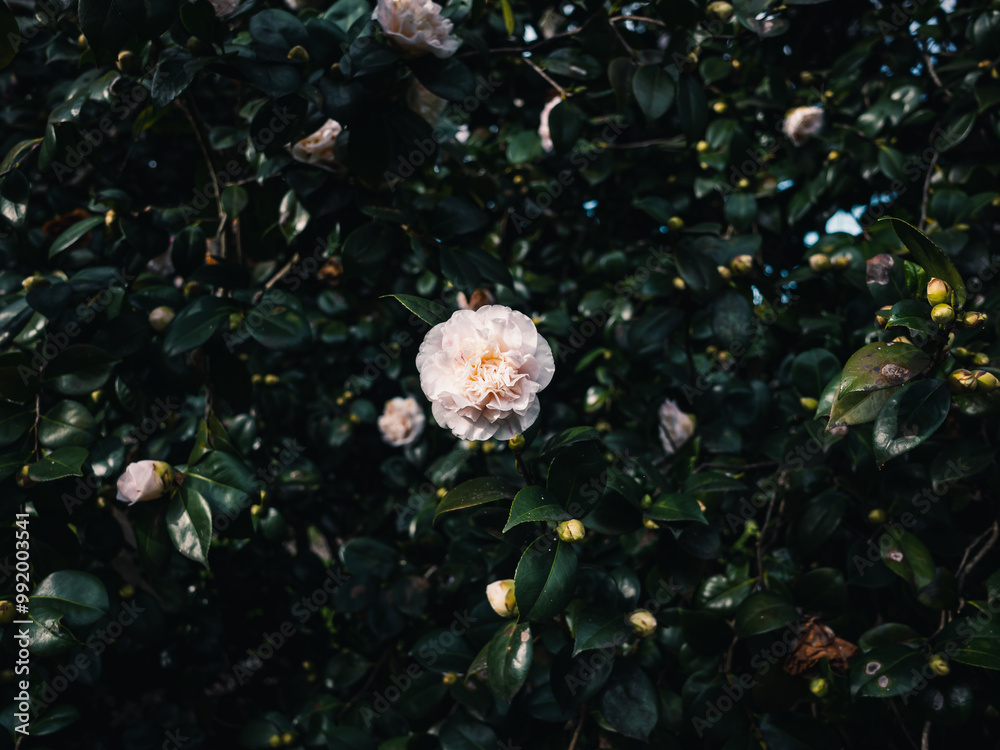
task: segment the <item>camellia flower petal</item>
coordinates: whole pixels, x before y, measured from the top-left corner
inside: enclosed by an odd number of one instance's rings
[[[292,155],[296,160],[335,171],[343,171],[343,166],[336,161],[334,150],[335,143],[343,128],[337,121],[330,119],[316,131],[292,146]]]
[[[410,110],[417,114],[432,126],[436,126],[448,103],[446,100],[432,93],[418,81],[414,79],[411,84],[407,94],[407,103]]]
[[[554,359],[550,347],[528,316],[501,305],[487,305],[475,310],[458,310],[446,321],[433,327],[422,342],[416,361],[422,389],[432,404],[432,412],[438,424],[465,440],[509,439],[524,432],[538,417],[540,410],[537,394],[549,384],[555,371]]]
[[[450,36],[453,26],[451,21],[441,16],[441,6],[429,0],[379,0],[371,18],[378,21],[384,32],[405,54],[412,57],[430,53],[439,58],[447,58],[454,54],[462,42]]]
[[[682,412],[674,400],[668,399],[662,403],[659,412],[660,421],[659,432],[665,453],[669,456],[674,455],[691,437],[695,428],[695,424],[691,415]]]
[[[823,128],[824,116],[823,110],[817,107],[798,107],[787,113],[783,126],[784,131],[796,146],[802,145],[813,135],[819,132]]]
[[[538,134],[540,138],[542,147],[545,152],[550,152],[554,150],[554,145],[551,135],[549,119],[552,111],[561,101],[561,96],[555,96],[546,103],[540,115],[540,124],[538,130]]]
[[[165,462],[149,460],[144,460],[130,464],[117,482],[117,499],[131,505],[137,502],[151,500],[159,498],[172,488],[174,483],[174,473],[172,467]]]
[[[518,611],[515,596],[514,583],[513,579],[496,580],[486,587],[486,592],[489,603],[496,613],[502,617],[511,617],[516,615]]]
[[[378,419],[378,425],[384,441],[389,444],[397,447],[409,444],[418,439],[424,430],[426,419],[423,411],[413,398],[396,397],[386,402],[384,410]]]

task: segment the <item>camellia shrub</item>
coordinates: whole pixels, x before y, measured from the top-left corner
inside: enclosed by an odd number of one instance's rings
[[[993,748],[1000,733],[1000,568],[996,452],[1000,431],[998,187],[1000,10],[995,2],[763,0],[626,3],[429,0],[194,0],[11,0],[0,8],[0,475],[4,534],[0,554],[4,747],[85,749],[326,748],[333,750],[584,750],[588,748]]]

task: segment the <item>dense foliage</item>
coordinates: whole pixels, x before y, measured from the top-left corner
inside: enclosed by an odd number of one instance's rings
[[[4,706],[2,746],[73,748],[327,747],[336,750],[667,748],[991,747],[1000,731],[1000,564],[995,440],[999,440],[997,231],[1000,13],[996,3],[766,1],[613,3],[449,2],[419,49],[373,16],[370,0],[301,3],[152,0],[12,0],[0,9],[0,226],[0,412],[2,680],[15,701]],[[487,301],[527,314],[551,348],[555,370],[532,426],[512,440],[461,441],[434,418],[415,360],[430,327]]]

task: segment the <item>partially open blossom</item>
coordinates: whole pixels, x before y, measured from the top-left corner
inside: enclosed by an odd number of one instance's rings
[[[540,138],[542,147],[544,151],[549,152],[553,151],[554,145],[551,135],[549,120],[552,110],[558,105],[561,100],[561,96],[555,96],[546,103],[540,115],[540,124],[538,130],[538,134]]]
[[[330,119],[315,132],[296,143],[292,148],[292,155],[297,160],[334,171],[343,171],[344,167],[336,161],[334,150],[335,143],[343,128],[337,121]]]
[[[379,0],[371,18],[378,21],[386,36],[407,55],[412,57],[430,53],[439,58],[447,58],[454,54],[462,42],[450,36],[453,26],[451,21],[441,16],[441,6],[429,0]]]
[[[117,499],[132,504],[136,502],[157,499],[173,488],[175,479],[171,466],[163,461],[143,460],[130,464],[117,482]]]
[[[384,410],[378,419],[378,426],[385,442],[394,446],[402,446],[413,442],[419,438],[424,429],[426,420],[423,411],[413,398],[395,397],[386,402]]]
[[[561,541],[568,543],[574,543],[583,539],[585,535],[585,528],[581,521],[576,519],[572,519],[558,524],[556,531],[557,535]]]
[[[488,305],[475,310],[457,310],[448,320],[433,327],[427,334],[416,357],[422,390],[432,403],[432,413],[439,425],[449,429],[459,438],[468,440],[509,439],[530,427],[541,412],[537,394],[550,383],[555,369],[552,350],[528,316],[501,305]]]
[[[514,593],[514,579],[497,580],[490,584],[486,588],[486,592],[489,603],[496,613],[502,617],[511,617],[517,614],[517,606]]]
[[[239,0],[209,0],[210,3],[215,11],[215,15],[219,18],[224,18],[232,14],[237,8],[239,4]]]
[[[418,81],[414,79],[407,93],[407,103],[411,111],[419,115],[432,126],[436,126],[448,103],[446,100],[432,93]]]
[[[799,107],[792,110],[787,114],[783,126],[784,131],[796,146],[802,145],[813,135],[817,133],[822,129],[824,118],[823,110],[817,107]]]
[[[673,455],[689,440],[695,429],[694,419],[688,414],[681,411],[676,402],[667,398],[662,404],[659,411],[660,423],[659,432],[664,451],[668,456]]]

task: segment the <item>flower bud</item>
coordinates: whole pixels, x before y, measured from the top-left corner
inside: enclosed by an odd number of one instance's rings
[[[85,50],[89,47],[88,41],[85,35],[81,33],[77,39],[77,45],[80,50]]]
[[[833,270],[840,271],[847,269],[851,263],[851,256],[845,253],[841,253],[833,256],[830,260],[831,266]]]
[[[973,358],[974,354],[967,349],[963,347],[954,347],[951,351],[956,358],[965,359]]]
[[[951,323],[955,320],[955,311],[950,305],[942,303],[934,306],[931,311],[931,319],[940,325],[947,325]]]
[[[130,505],[136,502],[157,499],[174,488],[176,479],[172,467],[164,461],[143,460],[130,464],[118,480],[117,487],[117,499],[126,502]]]
[[[105,215],[105,219],[104,220],[105,226],[109,228],[112,227],[117,220],[117,213],[113,210],[108,210]]]
[[[24,464],[15,477],[15,481],[18,487],[24,489],[32,487],[37,483],[29,477],[30,466]]]
[[[208,56],[214,54],[214,48],[210,42],[195,36],[192,36],[187,40],[186,45],[187,50],[194,56]]]
[[[928,664],[934,673],[940,676],[947,676],[950,672],[950,668],[946,660],[939,655],[935,655],[929,660]]]
[[[456,684],[458,680],[458,675],[453,672],[446,672],[442,677],[442,683],[448,686]]]
[[[653,635],[657,627],[657,622],[654,616],[647,610],[643,609],[639,609],[628,615],[628,621],[636,635],[643,638]]]
[[[275,748],[280,747],[282,743],[281,736],[277,734],[273,734],[268,740],[269,747]]]
[[[148,319],[149,323],[154,330],[161,332],[167,328],[175,316],[174,310],[167,306],[161,306],[156,308],[149,314]]]
[[[723,114],[728,110],[728,106],[725,102],[721,101],[716,101],[712,106],[713,111],[719,114]]]
[[[722,0],[718,0],[709,4],[706,11],[708,17],[725,23],[729,22],[733,15],[733,6],[729,3]]]
[[[40,275],[36,274],[22,280],[21,284],[23,289],[26,291],[30,291],[34,289],[44,287],[50,284],[49,280]]]
[[[901,335],[896,337],[892,341],[892,343],[899,343],[912,344],[912,341],[906,336]]]
[[[135,595],[135,591],[134,587],[130,584],[126,584],[119,588],[118,594],[120,598],[125,599],[132,599]]]
[[[887,519],[886,511],[880,508],[875,508],[869,512],[868,517],[869,522],[874,525],[881,525],[885,523]]]
[[[988,366],[990,362],[990,358],[987,354],[980,352],[973,354],[972,358],[973,364],[982,367]]]
[[[508,447],[516,453],[520,452],[524,447],[526,442],[523,434],[518,434],[508,440]]]
[[[15,617],[15,608],[13,603],[4,599],[3,601],[0,601],[0,625],[6,625],[13,621]]]
[[[513,579],[505,579],[492,582],[486,588],[486,592],[489,603],[496,613],[502,617],[508,618],[517,615],[518,611],[515,596]]]
[[[647,528],[647,529],[656,530],[660,528],[659,524],[654,520],[650,518],[643,518],[643,526]]]
[[[734,275],[741,276],[746,276],[752,271],[753,265],[753,257],[747,253],[734,257],[730,263],[730,268]]]
[[[829,257],[821,253],[817,253],[810,256],[808,260],[810,268],[817,273],[829,270],[832,264]]]
[[[273,374],[266,374],[263,380],[264,384],[268,386],[272,386],[277,385],[280,381],[280,376]]]
[[[645,494],[642,499],[640,505],[642,509],[646,509],[650,508],[653,502],[652,498],[649,494]]]
[[[965,312],[960,321],[963,326],[970,328],[977,327],[986,323],[987,321],[987,316],[985,313],[977,312]]]
[[[977,382],[977,390],[987,393],[991,392],[996,389],[1000,382],[996,376],[989,372],[981,370],[977,370],[974,374]]]
[[[948,385],[952,393],[959,394],[969,393],[975,390],[978,384],[975,375],[967,369],[960,369],[951,373],[948,378]]]
[[[718,266],[717,271],[722,279],[725,281],[730,281],[732,274],[729,268],[725,266]]]
[[[239,312],[234,312],[229,315],[228,320],[228,330],[233,331],[237,329],[242,323],[244,319],[244,315]]]
[[[666,224],[669,229],[674,232],[679,231],[684,228],[684,220],[677,216],[672,216],[667,220]]]
[[[823,677],[814,677],[810,682],[809,689],[814,695],[821,698],[827,695],[829,691],[829,684]]]
[[[202,284],[195,280],[186,282],[182,290],[185,297],[194,298],[201,296],[205,290]]]
[[[133,75],[138,73],[140,68],[140,59],[135,53],[129,50],[123,50],[118,54],[117,61],[117,66],[120,71],[126,74]]]
[[[951,288],[944,280],[932,276],[927,285],[926,294],[928,303],[932,306],[949,302],[951,294]]]
[[[306,62],[310,59],[308,51],[300,45],[296,45],[290,49],[286,57],[291,60],[296,60]]]
[[[556,528],[557,537],[564,542],[569,543],[574,543],[583,539],[585,534],[585,528],[581,521],[574,519],[562,522]]]
[[[814,412],[818,407],[818,400],[814,398],[808,397],[801,397],[800,400],[800,404],[805,411],[810,412]]]
[[[710,148],[710,144],[704,140],[700,140],[696,145],[696,151],[699,153],[703,153],[707,152]]]
[[[295,742],[296,736],[290,732],[286,732],[281,735],[281,740],[283,745],[287,746],[291,745]]]
[[[686,287],[685,283],[681,277],[675,277],[672,281],[674,288],[678,290],[684,290]]]
[[[876,314],[876,321],[879,326],[883,328],[887,325],[890,315],[889,316],[892,306],[890,305],[885,305]]]
[[[828,154],[827,159],[832,162],[838,161],[842,155],[837,151],[832,149]]]

